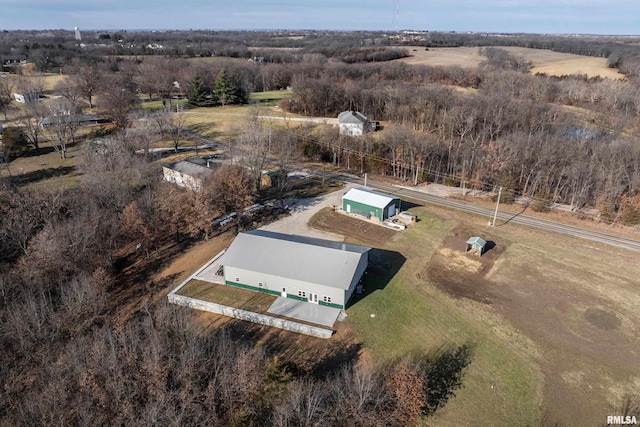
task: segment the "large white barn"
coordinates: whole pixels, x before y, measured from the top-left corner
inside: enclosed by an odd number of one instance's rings
[[[254,230],[239,234],[225,253],[222,260],[225,284],[278,296],[336,308],[344,309],[367,268],[369,248],[355,245],[304,236],[284,234],[261,230]]]

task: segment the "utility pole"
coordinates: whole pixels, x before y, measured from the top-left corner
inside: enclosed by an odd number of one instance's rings
[[[364,176],[364,190],[368,189],[367,188],[367,173],[365,173]]]
[[[501,196],[502,187],[499,187],[499,192],[496,205],[495,211],[494,213],[492,226],[495,227],[496,217],[497,219],[498,208]]]

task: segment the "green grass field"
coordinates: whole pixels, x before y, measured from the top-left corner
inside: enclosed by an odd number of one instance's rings
[[[198,280],[192,280],[180,290],[177,294],[206,301],[210,301],[224,305],[228,305],[245,310],[261,313],[266,313],[271,304],[275,301],[276,297],[231,286],[214,284]]]
[[[384,362],[416,352],[426,354],[442,346],[470,343],[474,346],[473,360],[464,377],[464,386],[446,406],[426,421],[433,425],[496,425],[496,419],[502,425],[536,425],[542,392],[542,377],[534,361],[511,346],[493,332],[492,327],[467,316],[466,302],[450,299],[418,276],[451,227],[451,223],[429,215],[405,233],[400,234],[386,245],[385,249],[400,252],[406,259],[405,263],[384,289],[375,291],[349,308],[347,322],[354,326],[375,361]],[[515,331],[505,327],[499,320],[488,316],[487,322],[494,322],[493,328],[511,335],[509,339],[522,340]]]

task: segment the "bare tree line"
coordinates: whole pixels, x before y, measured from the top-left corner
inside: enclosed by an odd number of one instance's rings
[[[389,70],[396,69],[396,82],[377,75],[354,74],[365,68],[328,67],[322,77],[294,76],[294,96],[281,105],[295,112],[331,116],[344,109],[358,109],[373,118],[392,122],[384,132],[374,138],[342,138],[330,133],[320,133],[303,147],[305,154],[352,169],[356,163],[360,171],[370,170],[412,182],[441,180],[457,185],[464,181],[480,188],[503,186],[517,194],[570,205],[574,208],[597,207],[605,220],[638,223],[640,149],[633,133],[637,126],[639,92],[635,81],[616,81],[580,78],[558,79],[492,67],[466,73],[475,75],[475,91],[460,92],[432,80],[433,72],[420,79],[419,66],[406,71],[404,66],[390,64]],[[364,79],[343,81],[345,74]],[[577,111],[564,106],[580,106]]]

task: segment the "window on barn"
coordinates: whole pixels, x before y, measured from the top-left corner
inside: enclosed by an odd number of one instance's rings
[[[239,283],[240,280],[239,277],[235,277],[235,281]]]
[[[304,291],[298,291],[298,296],[304,298],[306,298],[306,292]]]
[[[329,296],[323,296],[323,301],[327,303],[331,303],[332,302],[332,298]]]
[[[261,287],[265,286],[264,285],[264,283],[262,282],[258,282],[258,286]]]

